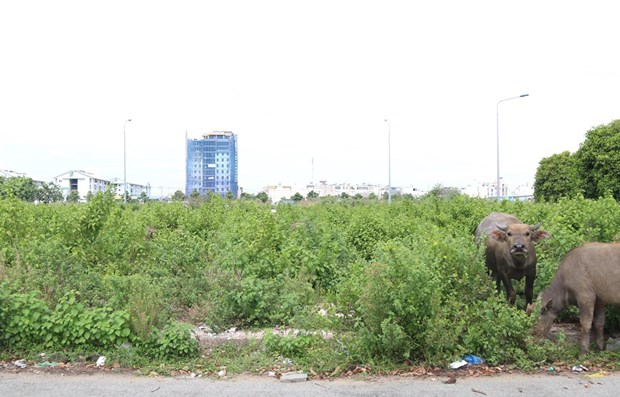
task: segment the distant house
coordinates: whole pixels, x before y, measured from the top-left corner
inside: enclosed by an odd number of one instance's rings
[[[270,185],[265,187],[264,190],[269,197],[272,203],[277,203],[286,198],[290,198],[294,194],[292,185],[283,185],[279,184],[277,185]]]
[[[84,200],[89,192],[93,194],[106,191],[111,187],[118,196],[122,197],[124,190],[124,182],[117,179],[110,180],[96,176],[88,172],[81,170],[72,170],[54,177],[53,182],[59,186],[65,198],[73,191],[77,191],[81,200]],[[127,182],[127,190],[129,197],[136,198],[140,196],[143,192],[150,197],[151,189],[150,185],[141,185]]]

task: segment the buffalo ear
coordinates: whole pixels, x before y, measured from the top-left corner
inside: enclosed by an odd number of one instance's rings
[[[533,242],[537,242],[541,240],[546,239],[551,237],[551,234],[548,232],[544,230],[536,230],[532,232],[531,239]]]
[[[550,299],[544,303],[542,307],[541,312],[543,313],[547,311],[551,310],[551,309],[553,305],[553,299]]]
[[[499,241],[506,241],[506,233],[500,230],[494,230],[489,233],[489,237]]]

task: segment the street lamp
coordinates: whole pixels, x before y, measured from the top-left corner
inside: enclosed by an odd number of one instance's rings
[[[503,99],[497,102],[496,109],[496,125],[497,157],[497,168],[496,191],[496,196],[497,194],[496,200],[499,201],[500,199],[500,180],[499,157],[499,104],[506,101],[526,97],[530,94],[523,94],[518,96]]]
[[[383,120],[388,124],[388,204],[391,204],[391,143],[390,138],[391,140],[390,124],[387,118]]]
[[[124,191],[123,202],[126,203],[127,192],[127,188],[126,167],[126,125],[127,123],[132,121],[133,120],[129,119],[124,122],[124,174]]]

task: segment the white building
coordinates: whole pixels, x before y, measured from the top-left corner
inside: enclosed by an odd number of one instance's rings
[[[18,177],[26,177],[28,176],[24,173],[20,173],[15,171],[9,170],[0,170],[0,176],[3,177],[7,178]]]
[[[128,196],[132,198],[137,199],[144,193],[149,197],[151,196],[151,187],[149,183],[145,185],[127,182],[127,188]],[[122,198],[124,191],[124,182],[118,178],[114,178],[110,180],[116,187],[115,191],[118,196]]]
[[[500,178],[500,196],[502,199],[515,200],[528,200],[533,198],[533,184],[527,183],[513,187],[506,184],[502,178]],[[474,197],[488,198],[492,199],[497,197],[497,181],[479,183],[481,182],[474,181],[474,183],[463,188],[461,188],[461,193]]]
[[[124,187],[123,181],[116,179],[111,180],[99,177],[85,171],[79,170],[72,170],[54,177],[53,182],[59,186],[65,198],[73,191],[77,191],[80,198],[83,202],[90,191],[93,194],[107,191],[110,187],[114,190],[117,196],[123,197]],[[130,198],[138,198],[143,192],[150,197],[151,190],[150,185],[141,185],[127,182],[127,189]]]
[[[277,203],[283,199],[289,198],[297,192],[293,192],[293,186],[289,185],[283,185],[279,184],[277,185],[269,185],[264,188],[265,193],[266,193],[273,204]],[[300,191],[299,193],[303,195]]]

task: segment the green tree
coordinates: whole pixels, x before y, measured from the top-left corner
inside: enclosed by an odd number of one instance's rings
[[[37,191],[37,198],[40,202],[45,203],[59,202],[63,200],[62,192],[60,187],[50,182],[50,183],[40,185]]]
[[[66,199],[66,201],[71,203],[75,203],[79,202],[80,198],[79,194],[77,190],[72,190],[69,194]]]
[[[313,190],[311,190],[307,195],[307,199],[315,199],[319,197],[319,194]]]
[[[291,196],[291,199],[296,202],[303,200],[303,196],[298,192],[295,193],[295,194]]]
[[[14,197],[20,200],[30,202],[34,202],[37,198],[37,187],[31,178],[23,177],[11,177],[7,178],[3,178],[0,182],[0,197]]]
[[[200,194],[197,189],[193,189],[190,195],[190,199],[194,201],[198,200],[200,198]]]
[[[590,130],[586,134],[586,138],[575,154],[577,166],[577,172],[581,183],[581,187],[585,198],[597,199],[610,192],[616,200],[620,200],[620,120],[616,120],[606,125],[601,125]]]
[[[555,154],[547,158],[543,158],[540,162],[535,174],[534,191],[534,197],[536,201],[552,201],[554,202],[563,197],[571,198],[576,196],[579,192],[579,179],[577,169],[576,156],[566,151],[559,154]]]
[[[185,200],[186,196],[185,195],[182,191],[178,190],[174,192],[174,193],[172,196],[172,200],[175,201],[181,201]]]
[[[226,199],[231,200],[233,200],[237,197],[232,193],[234,192],[228,191],[226,194]]]
[[[139,197],[139,201],[143,203],[145,203],[149,201],[149,196],[144,192],[142,192]]]
[[[440,184],[436,184],[427,194],[427,195],[436,197],[441,198],[451,198],[453,197],[461,194],[459,190],[457,188],[451,187],[445,187]]]
[[[267,203],[269,201],[269,197],[266,192],[262,191],[264,192],[259,192],[255,197],[263,203]]]

